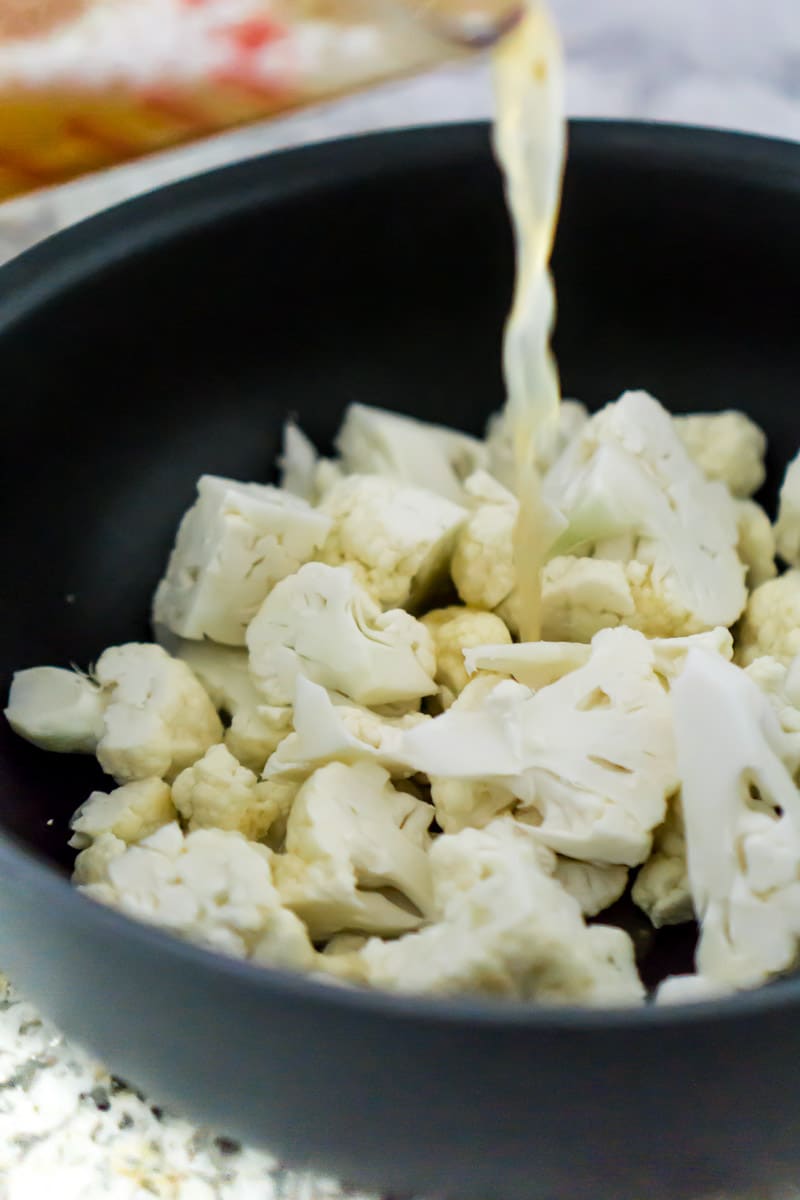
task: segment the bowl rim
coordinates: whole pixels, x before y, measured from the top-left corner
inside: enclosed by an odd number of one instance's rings
[[[270,152],[177,181],[110,207],[48,237],[0,267],[0,337],[11,333],[15,324],[62,292],[80,285],[83,278],[187,234],[194,235],[219,219],[250,210],[261,198],[282,199],[338,186],[347,172],[377,174],[395,171],[408,160],[418,169],[464,159],[475,162],[491,154],[489,122],[470,121],[372,132]],[[351,1013],[465,1029],[528,1030],[535,1032],[659,1029],[714,1024],[796,1008],[800,1002],[800,978],[779,980],[759,989],[693,1003],[611,1007],[549,1006],[479,997],[420,995],[337,986],[321,976],[250,963],[181,939],[86,897],[45,857],[17,835],[0,827],[0,870],[6,886],[37,894],[59,909],[63,920],[78,926],[87,924],[98,938],[127,939],[144,952],[166,954],[189,971],[227,979],[251,990],[279,995],[294,1005],[338,1007]],[[624,154],[628,162],[642,161],[652,170],[675,169],[757,183],[760,190],[800,190],[800,144],[791,141],[699,126],[592,118],[569,120],[569,148],[577,147],[582,160]]]

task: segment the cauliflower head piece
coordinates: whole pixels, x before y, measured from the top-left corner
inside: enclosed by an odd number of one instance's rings
[[[409,764],[436,781],[433,790],[439,822],[449,833],[455,816],[443,806],[438,779],[480,781],[491,786],[493,799],[535,826],[535,836],[546,846],[569,857],[601,863],[635,866],[648,858],[654,829],[664,820],[667,798],[677,787],[670,701],[657,671],[654,654],[646,638],[633,630],[621,628],[597,634],[587,663],[535,692],[509,679],[496,684],[477,706],[468,708],[467,690],[452,709],[403,735],[402,753]],[[457,819],[471,825],[475,818],[462,807]]]
[[[632,890],[632,900],[648,917],[655,928],[688,922],[694,919],[694,910],[688,876],[685,826],[680,798],[677,794],[669,802],[664,823],[655,831],[652,854],[639,871]]]
[[[283,906],[272,880],[272,852],[266,847],[246,840],[240,833],[231,830],[201,829],[184,834],[175,821],[122,852],[107,851],[104,875],[78,887],[88,897],[116,908],[134,918],[227,954],[275,966],[312,969],[317,958],[301,920]]]
[[[436,692],[433,676],[436,664],[432,638],[426,626],[401,608],[384,612],[346,567],[331,567],[321,563],[310,563],[274,587],[249,626],[247,636],[251,673],[260,692],[273,705],[291,705],[298,677],[302,675],[363,705],[378,705],[418,699]]]
[[[388,772],[374,763],[360,762],[350,766],[334,762],[314,772],[298,792],[288,818],[286,833],[286,853],[273,860],[277,884],[283,903],[302,919],[316,941],[343,931],[394,934],[418,927],[432,904],[427,831],[433,817],[432,807],[393,787]]]
[[[446,608],[433,610],[422,618],[422,622],[432,635],[436,659],[435,682],[439,685],[438,698],[442,708],[448,708],[469,682],[469,674],[465,662],[465,652],[489,644],[501,646],[511,644],[511,635],[502,620],[494,614],[461,606],[451,606]]]
[[[92,678],[54,667],[34,668],[15,674],[5,715],[13,729],[21,736],[45,749],[95,753],[103,769],[121,783],[154,777],[170,780],[222,737],[222,726],[210,698],[190,668],[153,643],[130,643],[106,650],[98,661]]]
[[[625,623],[652,636],[680,636],[736,622],[747,600],[744,567],[736,551],[739,539],[736,503],[725,485],[707,479],[690,459],[665,409],[645,392],[629,392],[593,416],[549,472],[544,484],[545,498],[564,514],[568,525],[553,545],[552,556],[592,557],[626,563],[625,578],[631,589],[635,612],[624,615]]]
[[[114,789],[109,793],[94,791],[73,815],[69,826],[73,832],[69,845],[82,851],[105,834],[110,834],[125,844],[140,841],[177,818],[169,785],[157,777],[134,781]]]
[[[153,621],[184,638],[204,639],[231,645],[244,645],[246,627],[271,588],[314,556],[315,551],[323,545],[331,529],[331,519],[299,498],[274,487],[206,475],[197,482],[198,499],[182,519],[165,574],[156,591],[153,606]]]
[[[712,413],[698,413],[673,417],[674,427],[691,458],[709,479],[725,483],[733,495],[742,499],[748,498],[758,491],[766,477],[765,459],[767,440],[761,428],[744,413],[735,409]]]
[[[291,796],[268,781],[259,781],[256,775],[237,760],[223,743],[210,748],[203,757],[178,775],[172,786],[172,798],[175,806],[189,829],[213,828],[238,831],[250,840],[260,841],[266,838],[276,821],[287,816],[291,803]]]
[[[335,484],[325,495],[318,510],[332,521],[332,529],[318,557],[330,566],[349,565],[358,579],[381,607],[418,610],[447,578],[456,537],[466,515],[465,509],[430,490],[376,475],[350,475]]]
[[[692,651],[673,687],[675,733],[686,834],[689,885],[701,930],[696,955],[697,973],[731,989],[755,986],[796,965],[800,951],[800,796],[789,763],[794,764],[797,744],[788,739],[768,698],[744,670],[701,651]]]
[[[737,631],[737,661],[743,666],[748,666],[761,656],[771,656],[788,662],[800,652],[800,569],[791,569],[783,574],[756,587],[750,594],[745,611]]]
[[[800,452],[788,465],[780,488],[778,513],[775,529],[777,551],[783,560],[791,567],[800,567]]]
[[[600,925],[586,927],[578,902],[555,881],[540,862],[540,848],[529,831],[503,818],[480,830],[469,829],[437,839],[430,852],[435,904],[432,922],[425,928],[389,942],[372,937],[356,955],[370,984],[399,991],[447,994],[477,993],[542,1003],[629,1004],[641,1002],[644,992],[636,971],[632,943],[625,932]]]

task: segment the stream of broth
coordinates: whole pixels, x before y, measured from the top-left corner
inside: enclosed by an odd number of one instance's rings
[[[563,56],[560,39],[546,6],[538,0],[530,0],[530,8],[518,26],[498,44],[493,56],[495,103],[494,141],[496,157],[503,172],[516,249],[516,278],[513,305],[505,328],[503,360],[507,396],[506,411],[512,438],[519,513],[513,537],[520,638],[524,641],[538,640],[541,632],[541,570],[557,531],[554,514],[544,505],[536,459],[536,444],[554,434],[560,407],[560,381],[549,343],[555,315],[555,296],[549,265],[559,208],[566,141]]]

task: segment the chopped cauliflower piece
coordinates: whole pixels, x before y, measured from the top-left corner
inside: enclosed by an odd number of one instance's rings
[[[416,610],[446,580],[455,541],[466,514],[465,509],[431,491],[374,475],[351,475],[336,483],[325,496],[318,510],[331,519],[334,526],[318,557],[331,566],[350,565],[359,580],[383,608],[405,607]]]
[[[778,553],[789,566],[800,567],[800,452],[788,465],[780,488],[778,514],[775,528],[775,533]]]
[[[220,744],[210,748],[203,757],[179,774],[173,783],[172,795],[175,806],[190,829],[209,828],[239,831],[250,840],[259,841],[265,839],[276,820],[287,815],[283,795],[276,796],[273,783],[259,781],[255,774],[240,763],[224,745]]]
[[[307,969],[315,966],[316,957],[304,926],[296,915],[284,908],[272,881],[271,864],[275,859],[268,848],[246,840],[239,832],[204,828],[184,835],[177,823],[172,823],[120,854],[110,856],[103,879],[78,886],[89,897],[120,909],[124,913],[221,952],[271,965]]]
[[[433,676],[436,664],[432,636],[422,623],[400,608],[383,612],[346,566],[338,568],[311,562],[273,588],[249,626],[247,640],[252,675],[263,696],[274,706],[292,703],[297,679],[301,675],[365,705],[379,705],[418,699],[436,692]]]
[[[283,740],[264,768],[264,778],[305,778],[311,771],[332,761],[351,763],[367,759],[387,768],[394,775],[410,775],[414,773],[402,757],[402,738],[403,732],[431,719],[421,713],[411,713],[396,717],[385,717],[359,706],[337,702],[325,689],[301,676],[297,682],[294,713],[294,732]]]
[[[265,705],[250,673],[247,649],[188,639],[178,641],[173,653],[189,665],[202,683],[216,707],[231,719],[224,735],[224,744],[242,764],[257,773],[261,772],[266,761],[292,728],[292,712],[290,707]]]
[[[654,830],[664,819],[667,798],[677,787],[670,702],[657,673],[653,649],[642,635],[626,628],[599,632],[593,640],[589,662],[536,692],[509,680],[498,683],[474,706],[466,688],[459,701],[444,714],[402,735],[401,757],[436,782],[432,791],[439,815],[442,799],[438,779],[481,781],[483,803],[489,785],[493,803],[505,798],[516,814],[535,825],[536,836],[551,849],[568,856],[595,862],[635,866],[647,859]],[[443,810],[438,820],[448,832],[454,829],[452,814]],[[463,807],[459,816],[464,825],[475,822]]]
[[[624,625],[635,627],[639,625],[635,599],[628,573],[630,564],[614,561],[560,555],[546,563],[542,572],[542,637],[548,641],[589,642],[600,629]]]
[[[329,518],[299,498],[274,487],[205,475],[197,482],[198,499],[182,519],[165,575],[154,594],[153,620],[185,638],[208,639],[230,645],[244,645],[246,626],[275,583],[298,570],[324,543],[332,526]]]
[[[737,646],[737,660],[746,667],[761,656],[772,656],[788,662],[800,651],[800,570],[792,569],[779,576],[760,585],[751,593],[742,619],[738,627]]]
[[[628,869],[620,865],[597,864],[580,861],[558,856],[556,860],[553,874],[558,883],[577,901],[585,917],[594,917],[612,906],[624,894],[628,880]]]
[[[777,550],[775,532],[767,514],[762,507],[752,500],[740,500],[737,505],[739,539],[737,549],[740,558],[747,568],[746,584],[750,590],[775,577],[777,573],[777,567],[775,561]]]
[[[795,779],[800,778],[800,656],[788,661],[767,656],[756,659],[746,668],[745,674],[756,683],[771,705],[785,736],[782,755],[783,760]]]
[[[469,682],[469,673],[465,664],[465,651],[491,643],[499,646],[511,644],[511,635],[500,618],[492,613],[459,606],[452,606],[431,611],[422,618],[422,622],[432,635],[436,657],[435,681],[439,686],[439,698],[442,708],[448,708]]]
[[[73,848],[84,849],[106,832],[112,834],[124,843],[140,841],[177,817],[169,786],[157,777],[130,782],[107,793],[96,791],[77,809],[70,822],[73,833],[69,843]]]
[[[111,832],[102,832],[76,855],[73,871],[72,882],[77,885],[96,883],[102,885],[107,881],[109,868],[112,861],[124,854],[128,844]],[[74,837],[70,844],[75,844]]]
[[[717,480],[727,485],[733,495],[739,498],[748,498],[758,491],[766,478],[765,459],[767,439],[760,427],[741,411],[728,410],[714,413],[697,413],[673,417],[673,425],[691,458],[710,480]]]
[[[106,650],[98,661],[93,679],[55,667],[35,668],[15,674],[5,715],[17,734],[46,749],[96,754],[102,768],[119,782],[156,777],[170,780],[222,737],[222,727],[211,700],[189,667],[153,644],[131,643]]]
[[[548,437],[536,445],[536,459],[539,472],[546,472],[555,460],[572,440],[577,436],[589,418],[588,411],[584,405],[574,400],[564,399],[560,403],[557,424],[546,431]],[[486,432],[487,461],[483,464],[488,472],[505,487],[511,491],[515,490],[516,475],[511,430],[506,408],[490,416]]]
[[[393,787],[386,771],[375,764],[364,762],[349,766],[335,762],[316,771],[300,788],[288,819],[286,835],[286,854],[274,860],[275,879],[283,902],[302,918],[315,941],[345,930],[372,933],[394,934],[418,927],[432,904],[427,831],[433,817],[432,807]]]
[[[481,441],[454,429],[426,422],[381,408],[351,403],[335,440],[340,465],[346,474],[379,475],[432,491],[453,502],[461,503],[463,498],[463,481],[475,470],[485,465],[486,449]]]
[[[632,943],[625,932],[600,925],[586,928],[578,903],[550,876],[539,860],[540,850],[524,828],[500,819],[482,831],[471,829],[436,839],[430,852],[435,902],[433,921],[427,928],[390,942],[372,938],[356,955],[372,985],[406,992],[477,993],[544,1003],[568,1002],[607,1005],[639,1003],[645,994],[636,972]]]
[[[94,753],[103,734],[106,697],[96,682],[81,673],[60,668],[45,666],[18,671],[14,674],[4,715],[16,734],[45,750],[73,753]]]
[[[702,928],[696,954],[697,972],[711,981],[736,988],[755,986],[795,966],[800,948],[800,796],[789,766],[795,759],[796,745],[784,732],[769,700],[745,671],[701,651],[692,651],[673,688],[675,732],[686,830],[688,873],[694,907]]]
[[[627,562],[625,576],[632,593],[634,612],[623,619],[651,636],[680,636],[735,623],[746,603],[745,569],[737,554],[738,532],[736,502],[723,484],[707,480],[687,454],[666,411],[645,392],[630,392],[594,415],[549,472],[544,485],[544,497],[565,515],[567,527],[553,545],[552,555],[605,558]]]
[[[478,471],[466,481],[465,489],[474,506],[458,536],[452,560],[451,573],[460,598],[467,606],[492,611],[508,598],[515,585],[515,574],[513,562],[513,536],[519,506],[513,494],[485,472]]]
[[[171,781],[181,770],[195,762],[209,747],[221,739],[222,727],[211,700],[189,667],[154,644],[130,643],[105,650],[96,664],[95,677],[108,697],[104,718],[104,731],[96,750],[98,760],[105,771],[121,782],[157,776]]]
[[[670,975],[660,983],[656,991],[655,1004],[660,1005],[695,1003],[718,999],[730,994],[732,988],[718,981],[713,981],[700,974]]]
[[[685,827],[680,799],[677,795],[670,801],[664,823],[655,831],[652,855],[640,869],[632,890],[633,901],[648,917],[655,928],[687,922],[694,919],[694,911],[687,870]]]

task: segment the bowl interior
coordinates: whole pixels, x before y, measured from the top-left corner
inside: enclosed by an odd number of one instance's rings
[[[245,164],[125,206],[46,244],[0,273],[0,366],[3,380],[0,549],[4,583],[0,597],[0,688],[5,696],[12,670],[42,663],[87,665],[110,643],[147,638],[149,600],[175,531],[202,471],[258,480],[270,479],[284,417],[291,412],[324,449],[350,400],[377,404],[478,432],[503,399],[499,342],[511,291],[513,253],[500,182],[484,127],[467,126],[373,137]],[[556,343],[565,393],[597,407],[629,387],[646,387],[676,412],[741,407],[760,421],[771,438],[769,504],[783,465],[800,444],[800,416],[796,407],[800,349],[795,327],[800,271],[800,244],[795,234],[800,154],[778,143],[664,128],[589,123],[574,126],[555,261],[559,309]],[[0,725],[0,827],[63,869],[72,859],[66,843],[69,814],[103,778],[89,760],[43,754],[15,738]],[[691,940],[666,934],[655,972],[685,962]]]

